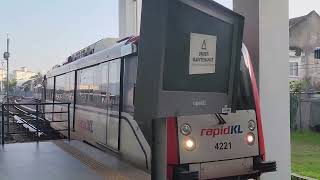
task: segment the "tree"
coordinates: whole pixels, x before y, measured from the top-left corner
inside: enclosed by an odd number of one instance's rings
[[[34,85],[41,84],[42,84],[43,80],[43,76],[39,71],[38,73],[30,78],[31,79],[35,80],[34,81]]]
[[[302,89],[302,85],[300,81],[290,81],[290,87],[289,85],[290,89],[290,93],[292,94],[295,94],[300,93]]]
[[[32,80],[27,80],[29,81],[24,82],[21,86],[24,92],[27,92],[31,90],[31,84]]]
[[[310,79],[303,79],[305,80],[294,81],[290,81],[290,125],[291,129],[296,129],[296,119],[297,111],[299,106],[300,96],[302,92],[309,90],[311,86],[310,85],[311,83]]]
[[[309,79],[305,79],[305,80],[294,81],[290,81],[290,92],[292,95],[296,95],[299,94],[304,91],[308,90],[310,86],[310,81]]]
[[[17,80],[16,79],[13,79],[9,80],[9,91],[12,92],[13,92],[13,91],[15,88],[17,84]],[[6,91],[7,89],[7,81],[4,81],[4,85]]]

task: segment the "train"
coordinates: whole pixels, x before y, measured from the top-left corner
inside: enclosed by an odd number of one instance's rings
[[[131,36],[118,41],[112,46],[94,53],[90,53],[76,60],[67,62],[50,70],[44,77],[43,85],[37,91],[37,98],[44,102],[59,102],[70,103],[72,138],[87,142],[100,149],[114,152],[133,165],[151,174],[152,160],[152,143],[144,128],[147,123],[136,116],[137,110],[149,109],[148,99],[142,99],[146,102],[142,107],[139,103],[144,96],[137,96],[141,87],[138,82],[141,64],[139,55],[142,51],[140,44],[144,39],[140,36]],[[166,118],[166,131],[167,143],[166,176],[168,180],[189,179],[258,179],[262,173],[276,171],[276,163],[266,161],[265,155],[265,148],[259,102],[258,90],[252,64],[249,53],[245,46],[240,43],[239,47],[242,53],[238,60],[239,65],[236,70],[238,80],[235,87],[234,106],[231,112],[227,107],[219,113],[214,113],[170,116]],[[46,114],[46,120],[58,122],[51,124],[53,128],[67,127],[68,125],[59,121],[67,118],[62,114]],[[67,106],[58,105],[44,107],[45,112],[62,111],[67,111]],[[192,105],[200,108],[207,105],[206,101],[194,101]],[[213,2],[209,2],[215,7],[222,8]],[[206,44],[202,43],[201,50],[205,49]],[[139,79],[147,78],[146,76]]]

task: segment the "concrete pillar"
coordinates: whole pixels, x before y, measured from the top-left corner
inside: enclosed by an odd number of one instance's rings
[[[253,64],[257,80],[259,80],[259,29],[259,25],[258,27],[259,21],[259,1],[255,0],[244,0],[246,6],[242,5],[243,0],[239,1],[240,0],[234,0],[234,4],[233,7],[234,11],[235,11],[245,16],[245,23],[244,38],[244,42],[249,50],[250,50],[250,54],[253,61]]]
[[[140,24],[141,14],[142,0],[119,0],[119,37],[122,38],[127,37],[133,35],[138,35],[140,31]]]
[[[245,38],[244,42],[248,44],[248,49],[253,56],[255,67],[258,67],[259,85],[261,101],[262,115],[266,147],[267,160],[276,160],[278,165],[278,172],[263,175],[261,179],[266,180],[274,179],[289,180],[291,171],[290,164],[290,131],[289,108],[289,91],[288,68],[289,30],[288,25],[289,21],[288,14],[288,0],[239,0],[234,0],[234,10],[238,12],[246,17]]]

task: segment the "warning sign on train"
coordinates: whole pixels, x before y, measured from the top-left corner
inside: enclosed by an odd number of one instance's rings
[[[190,47],[189,68],[189,74],[202,74],[215,73],[216,57],[216,45],[217,37],[212,35],[199,34],[195,33],[191,33],[190,36]]]

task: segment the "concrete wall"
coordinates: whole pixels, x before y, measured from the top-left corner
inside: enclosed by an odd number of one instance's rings
[[[289,50],[289,62],[298,62],[299,66],[298,67],[299,76],[297,77],[293,77],[289,75],[289,79],[290,81],[295,80],[302,80],[309,79],[311,83],[313,90],[319,91],[320,89],[320,75],[319,71],[320,67],[320,60],[314,58],[314,52],[309,52],[306,56],[304,52],[297,56],[294,51]]]
[[[245,36],[245,42],[249,42],[251,38],[255,39],[253,47],[259,47],[259,52],[254,48],[248,49],[253,53],[258,53],[258,59],[254,59],[259,63],[259,85],[261,100],[262,116],[266,147],[266,154],[267,160],[276,160],[278,165],[278,172],[263,175],[261,179],[266,180],[290,180],[290,163],[290,132],[289,109],[288,55],[289,43],[289,35],[288,0],[260,0],[259,3],[255,0],[234,0],[234,9],[239,12],[247,16],[246,21],[251,21],[245,23],[257,27],[258,27],[258,33],[252,34],[249,36]],[[259,23],[255,20],[251,17],[259,17]]]
[[[319,71],[320,69],[320,60],[314,58],[314,53],[313,51],[309,51],[311,52],[307,53],[305,57],[303,62],[303,66],[301,67],[304,73],[302,74],[304,75],[303,78],[310,78],[312,84],[317,91],[320,90],[320,75]],[[320,38],[319,41],[320,43]]]
[[[301,80],[304,76],[305,78],[305,70],[302,63],[306,62],[304,60],[305,58],[304,53],[303,53],[299,55],[296,54],[296,51],[290,50],[289,53],[289,63],[294,62],[294,63],[298,63],[298,76],[294,76],[290,75],[290,73],[289,74],[289,81],[296,81]],[[291,69],[292,67],[289,66],[289,72],[290,71],[290,67]],[[297,67],[293,67],[295,70],[296,68]]]
[[[233,9],[237,12],[246,17],[245,18],[244,42],[249,50],[250,50],[250,54],[252,59],[255,72],[257,80],[259,81],[259,35],[258,37],[259,31],[259,25],[258,27],[259,21],[259,7],[259,1],[255,0],[234,0]],[[245,2],[245,6],[242,5],[243,2]]]

